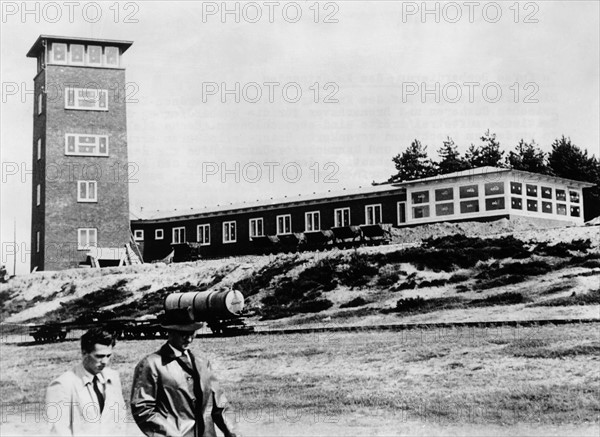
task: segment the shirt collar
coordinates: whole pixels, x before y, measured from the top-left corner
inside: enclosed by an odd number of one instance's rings
[[[184,354],[184,352],[189,359],[189,353],[188,355],[187,350],[183,352],[174,347],[169,343],[167,343],[173,352],[174,357],[177,358],[181,357]]]
[[[87,371],[83,365],[84,364],[79,364],[81,374],[84,385],[86,385],[93,382],[94,377],[91,373]],[[104,372],[101,372],[96,375],[100,384],[105,384],[107,380],[108,382],[111,378],[107,378],[103,373]]]

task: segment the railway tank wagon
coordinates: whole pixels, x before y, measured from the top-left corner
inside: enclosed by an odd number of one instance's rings
[[[253,332],[253,328],[245,324],[242,313],[244,308],[244,296],[239,290],[220,290],[213,291],[174,293],[167,296],[164,301],[164,310],[191,307],[196,320],[205,322],[213,334],[222,336],[243,335]],[[51,323],[30,326],[29,333],[37,343],[41,343],[61,341],[67,338],[67,334],[73,330],[85,330],[97,326],[101,326],[115,333],[118,338],[131,340],[164,338],[165,333],[160,324],[161,314],[147,315],[137,318],[119,318],[95,319],[89,323],[83,323],[79,320],[69,322]]]
[[[209,328],[216,334],[236,333],[244,328],[243,322],[240,318],[244,305],[244,296],[239,290],[223,290],[221,291],[189,292],[183,293],[174,293],[167,296],[164,305],[165,310],[177,309],[182,308],[191,307],[196,320],[206,322]]]

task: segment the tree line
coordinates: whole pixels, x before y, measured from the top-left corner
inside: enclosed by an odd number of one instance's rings
[[[572,142],[570,138],[563,136],[554,140],[549,153],[543,152],[534,140],[528,142],[523,139],[511,150],[507,153],[502,149],[496,135],[488,130],[480,137],[480,145],[471,144],[463,157],[451,137],[447,137],[437,151],[440,160],[434,160],[428,156],[427,148],[416,138],[406,150],[392,158],[397,172],[389,178],[387,182],[402,182],[486,166],[508,168],[576,180],[594,183],[594,187],[584,190],[585,212],[586,220],[600,215],[600,162],[594,155],[589,156],[587,150],[583,150]]]

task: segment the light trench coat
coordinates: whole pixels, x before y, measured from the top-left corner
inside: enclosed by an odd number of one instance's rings
[[[166,343],[160,350],[145,357],[135,368],[131,397],[131,408],[133,416],[140,429],[148,436],[189,437],[216,437],[215,425],[222,431],[225,437],[235,437],[233,412],[225,396],[220,389],[219,384],[212,372],[209,361],[191,355],[194,366],[192,375],[185,371],[176,358],[173,349]],[[194,389],[194,377],[199,378],[202,398],[198,400]]]

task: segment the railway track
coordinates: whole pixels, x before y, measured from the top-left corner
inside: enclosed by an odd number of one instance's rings
[[[550,325],[560,325],[583,324],[600,323],[600,319],[592,318],[578,318],[574,319],[553,319],[509,321],[466,322],[423,323],[401,323],[369,325],[331,326],[300,328],[289,328],[271,329],[262,325],[247,325],[255,329],[252,335],[280,335],[303,334],[334,332],[345,332],[398,331],[422,329],[480,328],[505,327],[526,327]],[[214,337],[214,335],[208,334],[200,334],[198,338],[207,337]]]

